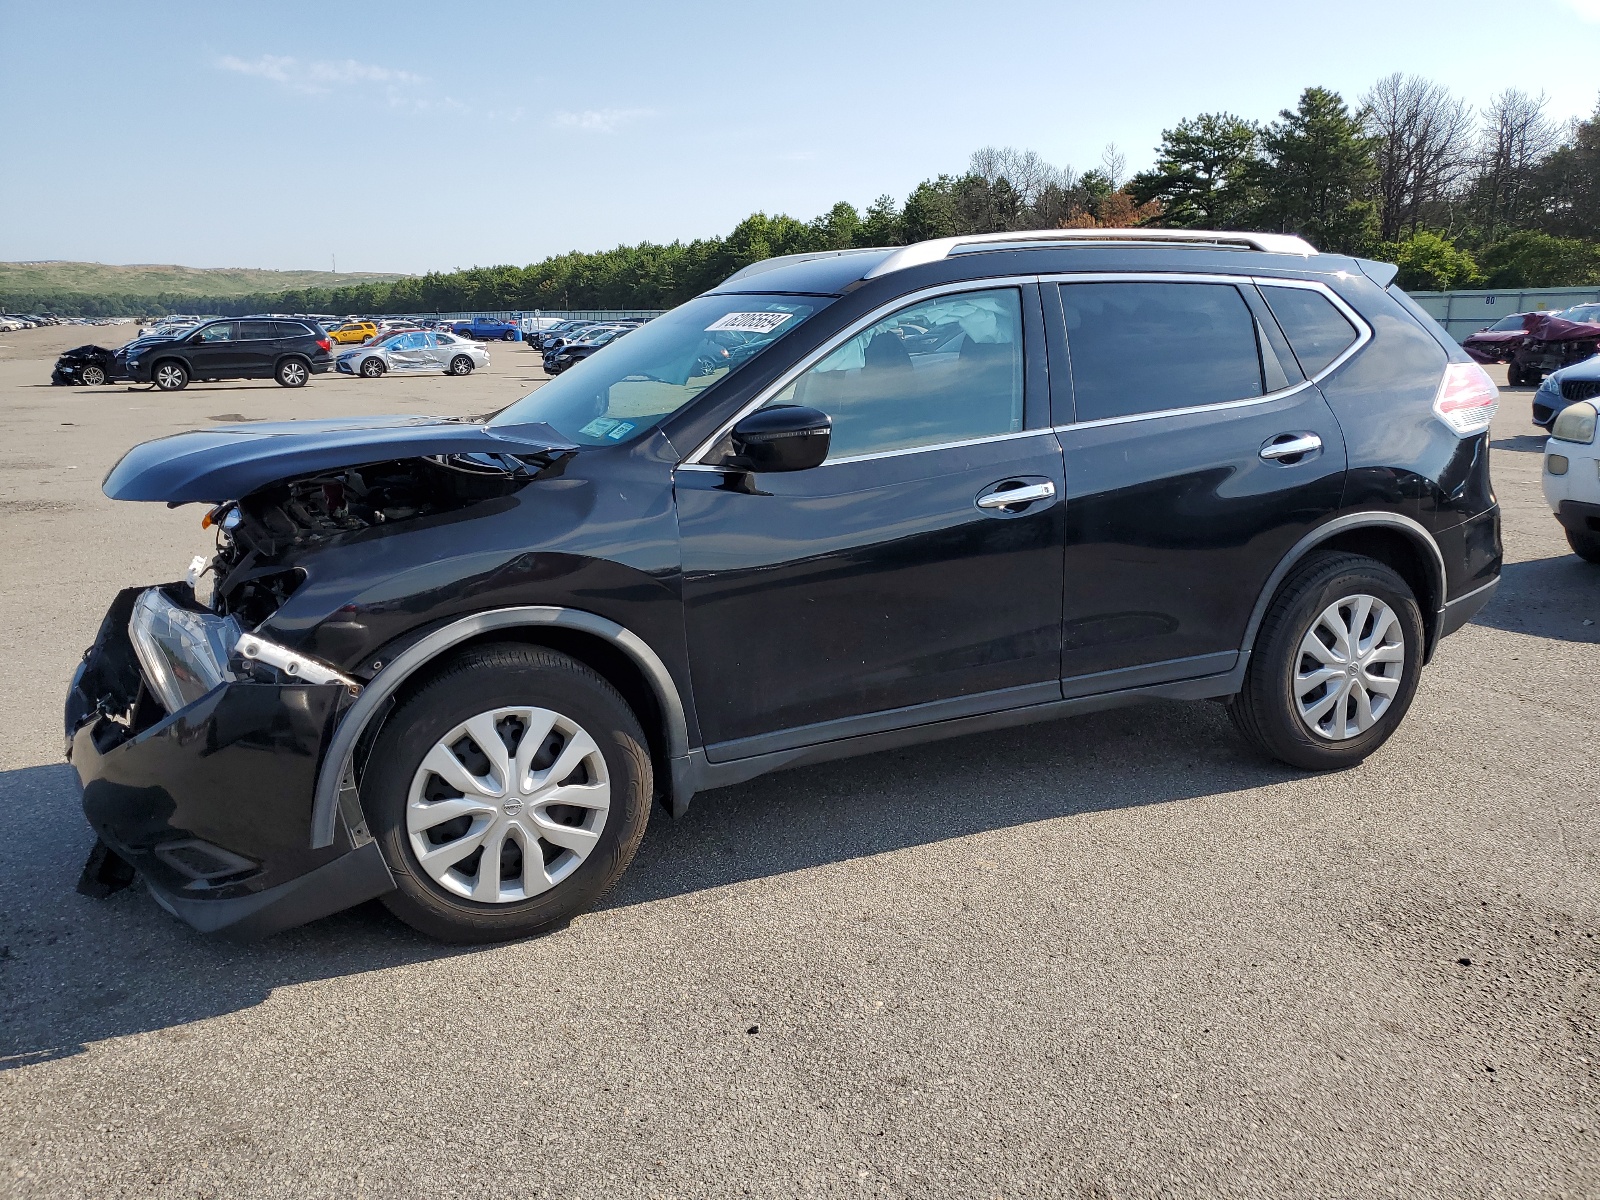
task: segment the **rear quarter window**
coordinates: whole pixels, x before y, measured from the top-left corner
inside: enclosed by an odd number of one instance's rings
[[[1314,289],[1264,285],[1261,291],[1306,375],[1311,378],[1325,370],[1356,341],[1359,335],[1355,327],[1323,293]]]

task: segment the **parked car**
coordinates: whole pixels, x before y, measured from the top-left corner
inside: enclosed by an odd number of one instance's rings
[[[524,342],[530,342],[535,335],[560,323],[560,318],[549,316],[526,316],[519,321],[519,328]]]
[[[511,341],[520,339],[521,335],[518,325],[514,323],[486,317],[477,317],[469,321],[452,322],[450,328],[455,335],[480,340],[498,340]]]
[[[1508,362],[1526,338],[1525,318],[1539,314],[1515,313],[1463,339],[1461,346],[1474,360],[1484,364]]]
[[[1564,407],[1554,421],[1546,447],[1543,466],[1543,489],[1547,502],[1563,527],[1573,552],[1588,562],[1600,564],[1600,454],[1596,448],[1597,407],[1600,403],[1600,386],[1587,391],[1587,397]],[[1567,368],[1563,375],[1578,368]]]
[[[557,375],[586,358],[618,338],[632,331],[634,326],[601,326],[582,331],[576,340],[566,341],[544,352],[543,357],[543,368],[548,375]]]
[[[1589,358],[1600,350],[1600,304],[1573,306],[1556,314],[1533,314],[1525,319],[1526,336],[1508,364],[1508,381],[1514,386],[1539,383],[1546,374]]]
[[[1600,397],[1600,355],[1558,370],[1547,376],[1534,394],[1532,405],[1532,420],[1547,431],[1551,429],[1560,413],[1571,404]]]
[[[376,322],[365,320],[356,320],[343,323],[327,331],[331,340],[340,344],[364,344],[379,335],[379,327]]]
[[[397,332],[357,350],[340,353],[335,367],[341,373],[359,375],[366,378],[377,378],[388,372],[429,372],[463,376],[489,364],[489,353],[480,345],[448,333],[415,330]]]
[[[533,345],[542,352],[551,349],[585,329],[596,327],[602,322],[584,320],[566,320],[557,323],[533,335],[531,340]]]
[[[312,374],[323,373],[332,367],[331,343],[327,334],[308,322],[283,319],[242,318],[210,321],[189,332],[173,336],[138,339],[117,352],[113,365],[116,376],[142,383],[148,382],[165,391],[181,390],[192,380],[210,381],[245,378],[274,378],[282,387],[302,387]]]
[[[51,384],[56,386],[81,385],[97,386],[125,377],[116,361],[117,350],[90,344],[68,350],[57,359],[51,377]]]
[[[679,815],[695,793],[791,766],[1150,699],[1224,699],[1246,743],[1300,770],[1350,767],[1380,748],[1402,722],[1434,647],[1489,602],[1500,576],[1501,544],[1487,436],[1499,389],[1394,282],[1396,268],[1317,251],[1295,236],[1140,229],[1013,232],[759,263],[648,324],[485,420],[399,416],[246,424],[166,437],[131,449],[102,484],[111,499],[205,505],[218,541],[205,600],[188,581],[123,590],[69,687],[65,728],[86,814],[101,840],[85,876],[110,886],[131,863],[169,910],[203,928],[262,934],[380,896],[399,917],[437,937],[472,942],[532,934],[583,911],[613,886],[639,846],[654,798]],[[760,345],[739,364],[691,373],[715,332],[745,333]],[[910,350],[900,328],[962,334]]]

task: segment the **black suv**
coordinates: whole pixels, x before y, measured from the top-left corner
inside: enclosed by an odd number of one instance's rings
[[[302,387],[312,374],[327,372],[333,364],[330,338],[320,327],[309,321],[279,317],[252,317],[210,321],[170,338],[140,339],[119,352],[112,369],[113,377],[149,383],[164,391],[182,390],[192,380],[208,381],[247,378],[272,378],[285,387]]]
[[[1242,737],[1265,754],[1307,770],[1347,767],[1378,749],[1401,722],[1435,646],[1490,600],[1502,551],[1486,434],[1499,394],[1480,368],[1393,284],[1395,267],[1325,254],[1283,235],[1096,230],[1009,234],[765,261],[659,318],[487,419],[361,418],[218,427],[138,445],[107,475],[109,497],[206,506],[218,552],[185,580],[120,592],[70,689],[65,733],[98,842],[82,886],[102,892],[140,872],[163,904],[198,927],[259,935],[379,896],[406,921],[442,939],[482,940],[530,934],[589,907],[620,877],[641,839],[653,798],[680,815],[694,794],[786,767],[1155,698],[1225,699]],[[713,355],[731,333],[741,339],[737,358]]]

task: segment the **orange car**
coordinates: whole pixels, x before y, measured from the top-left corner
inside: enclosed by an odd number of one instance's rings
[[[379,330],[377,324],[370,321],[348,321],[329,331],[330,338],[341,344],[364,344],[376,336]]]

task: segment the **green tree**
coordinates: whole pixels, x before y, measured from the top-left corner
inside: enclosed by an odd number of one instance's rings
[[[957,235],[956,196],[956,178],[942,174],[935,179],[922,181],[907,199],[901,218],[902,231],[907,243]]]
[[[1542,211],[1538,224],[1544,231],[1558,236],[1600,240],[1600,105],[1595,114],[1575,124],[1572,139],[1559,147],[1542,162],[1536,172],[1536,187]]]
[[[1261,193],[1260,223],[1281,231],[1303,234],[1321,249],[1341,253],[1362,253],[1375,241],[1377,214],[1370,195],[1375,172],[1374,141],[1362,131],[1362,124],[1337,93],[1318,87],[1305,89],[1295,110],[1286,110],[1262,132],[1262,159],[1250,172]]]
[[[1473,256],[1444,237],[1427,230],[1421,230],[1407,238],[1397,242],[1381,243],[1377,250],[1378,256],[1399,266],[1398,284],[1405,290],[1439,291],[1482,286],[1485,278]]]
[[[1484,248],[1477,257],[1486,279],[1485,286],[1494,288],[1562,287],[1600,284],[1600,245],[1584,240],[1559,238],[1537,231],[1524,229]]]
[[[1137,203],[1159,202],[1163,211],[1160,224],[1180,227],[1230,229],[1248,225],[1257,205],[1253,192],[1253,171],[1258,162],[1261,131],[1256,124],[1225,112],[1202,114],[1163,132],[1155,168],[1135,175],[1126,188]]]

